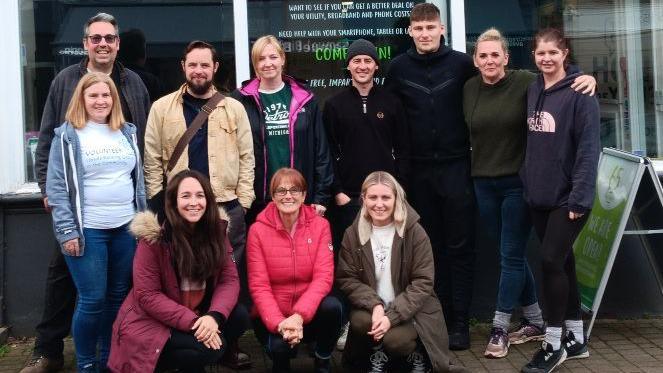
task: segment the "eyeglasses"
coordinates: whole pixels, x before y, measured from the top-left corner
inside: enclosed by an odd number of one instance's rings
[[[294,197],[300,196],[302,194],[302,190],[297,187],[293,187],[289,189],[283,188],[278,188],[276,189],[274,194],[277,196],[282,197],[286,196],[288,192]]]
[[[111,44],[115,42],[118,38],[118,36],[116,35],[111,34],[103,35],[104,36],[97,34],[93,35],[90,35],[86,36],[92,44],[98,44],[101,42],[102,38],[107,42],[105,43]]]

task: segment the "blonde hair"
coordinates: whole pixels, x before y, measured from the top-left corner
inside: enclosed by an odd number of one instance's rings
[[[258,72],[257,67],[260,57],[260,55],[266,46],[273,45],[279,55],[285,63],[286,59],[284,50],[281,44],[275,36],[271,35],[266,35],[257,39],[253,45],[251,52],[251,59],[254,70],[258,77]]]
[[[112,130],[119,130],[125,121],[123,114],[117,89],[111,78],[106,74],[98,72],[89,72],[82,77],[78,83],[75,89],[67,109],[65,117],[66,121],[72,124],[74,128],[80,129],[83,128],[88,120],[88,116],[85,107],[84,91],[91,86],[98,83],[104,83],[109,87],[112,100],[111,109],[108,122],[109,126]]]
[[[395,225],[397,226],[403,223],[407,215],[407,207],[405,191],[395,178],[387,172],[383,171],[375,171],[367,176],[362,185],[361,190],[361,196],[364,198],[369,187],[380,184],[386,186],[391,189],[394,194],[395,198],[393,217]],[[364,204],[362,204],[360,215],[369,221],[372,221],[366,209]]]
[[[508,43],[506,39],[502,35],[498,29],[491,27],[483,32],[477,39],[474,50],[474,55],[476,55],[477,47],[480,42],[491,41],[496,41],[500,42],[503,50],[505,54],[509,54],[508,47]]]

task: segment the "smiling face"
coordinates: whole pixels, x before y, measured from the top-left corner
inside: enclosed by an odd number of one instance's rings
[[[108,123],[108,118],[111,112],[113,102],[111,94],[110,88],[105,82],[98,82],[90,86],[83,91],[87,120],[97,123],[102,124]]]
[[[281,215],[289,215],[298,214],[299,210],[305,199],[307,193],[299,186],[297,186],[288,180],[283,180],[274,190],[272,198],[278,210]]]
[[[508,63],[509,56],[504,50],[500,41],[482,41],[477,44],[474,56],[474,64],[480,71],[482,78],[485,83],[492,84],[496,83],[505,76],[505,68]]]
[[[257,63],[257,66],[255,66],[256,72],[261,79],[266,80],[281,79],[285,62],[284,58],[279,54],[276,48],[273,44],[267,44],[259,55]]]
[[[363,196],[363,200],[364,206],[370,217],[373,225],[378,226],[384,226],[393,222],[394,218],[395,194],[391,188],[383,184],[376,184],[367,188]]]
[[[83,43],[84,49],[87,51],[89,59],[89,66],[92,70],[99,71],[107,70],[108,67],[113,65],[114,61],[115,61],[120,44],[119,38],[116,33],[115,27],[111,24],[107,22],[95,22],[89,25],[88,35],[84,38]],[[100,35],[102,37],[98,44],[93,44],[89,37],[95,35]],[[112,43],[108,43],[103,36],[107,35],[112,35],[116,36],[114,41]]]
[[[213,58],[212,51],[207,48],[193,48],[186,56],[184,61],[182,61],[182,66],[186,79],[187,86],[191,94],[198,96],[202,96],[208,93],[212,85],[214,75],[218,68],[219,63],[214,61]]]
[[[439,48],[441,44],[441,37],[445,30],[444,26],[439,19],[434,20],[412,21],[408,30],[408,34],[412,37],[415,44],[416,49],[419,54],[426,54],[436,52]]]
[[[180,182],[177,192],[177,208],[178,212],[183,219],[193,225],[201,219],[206,209],[206,199],[204,191],[199,181],[191,177],[187,177]]]
[[[357,55],[350,60],[347,67],[351,75],[353,82],[360,85],[365,85],[371,83],[373,79],[375,72],[379,69],[374,59],[367,55]]]
[[[568,54],[568,49],[560,49],[555,41],[546,41],[542,40],[537,43],[536,49],[533,51],[536,66],[545,76],[554,77],[558,77],[560,74],[564,74],[564,62]]]

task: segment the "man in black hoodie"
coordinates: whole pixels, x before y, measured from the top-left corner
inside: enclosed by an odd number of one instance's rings
[[[470,151],[469,138],[463,117],[462,102],[464,82],[476,73],[470,56],[453,50],[442,43],[445,28],[441,21],[439,9],[431,3],[420,3],[411,10],[409,33],[416,46],[393,60],[386,78],[387,84],[402,100],[410,127],[411,168],[408,193],[410,202],[421,216],[421,221],[431,240],[435,261],[435,289],[444,309],[449,331],[450,349],[460,350],[469,348],[469,307],[471,302],[475,256],[474,251],[474,231],[475,201],[470,175]]]

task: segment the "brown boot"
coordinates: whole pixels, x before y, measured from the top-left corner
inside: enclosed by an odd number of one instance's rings
[[[250,357],[247,353],[243,352],[239,347],[237,342],[232,343],[228,343],[227,348],[221,359],[221,364],[232,369],[237,370],[241,370],[251,368],[252,364]]]
[[[64,362],[64,358],[48,358],[44,356],[34,356],[26,363],[25,367],[18,373],[50,373],[59,371],[63,368]]]

